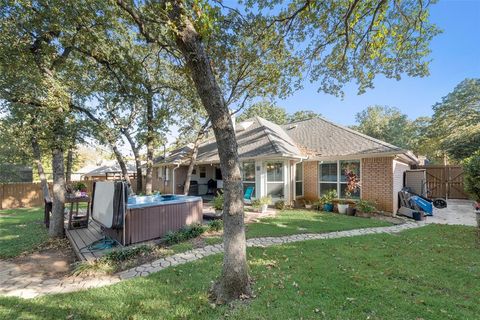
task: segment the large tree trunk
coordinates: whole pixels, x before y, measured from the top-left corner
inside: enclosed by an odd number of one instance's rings
[[[120,163],[119,164],[123,177],[128,184],[131,185],[130,177],[129,176],[127,167],[122,155],[118,148],[117,148],[115,144],[111,143],[110,144],[111,146],[118,163]],[[139,191],[137,190],[137,192],[141,192]]]
[[[72,147],[70,147],[67,152],[66,167],[66,181],[67,183],[71,183],[72,170],[73,166],[73,161],[74,153],[72,149]]]
[[[153,94],[149,88],[149,93],[147,98],[146,123],[147,130],[146,141],[147,152],[146,175],[145,191],[147,195],[152,194],[153,182],[153,167],[154,145],[154,134],[155,136],[154,127],[154,122],[153,117],[154,119],[153,100]]]
[[[64,218],[65,188],[64,165],[64,159],[63,150],[57,147],[52,150],[52,158],[53,180],[53,197],[52,216],[50,220],[49,231],[49,237],[64,237]]]
[[[51,200],[47,180],[42,163],[41,152],[40,146],[37,139],[36,135],[35,131],[31,138],[31,142],[34,159],[35,164],[37,168],[38,173],[42,189],[42,191],[44,199]]]
[[[243,189],[234,127],[227,107],[224,102],[223,97],[212,70],[209,59],[199,35],[183,9],[181,1],[173,1],[172,19],[177,28],[176,37],[176,42],[186,61],[200,98],[209,116],[216,139],[219,153],[221,170],[224,181],[225,199],[223,216],[224,228],[224,254],[222,275],[213,288],[213,293],[217,302],[221,303],[247,296],[251,293],[247,266],[243,203]]]

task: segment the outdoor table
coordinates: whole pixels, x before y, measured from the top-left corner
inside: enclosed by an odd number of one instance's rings
[[[86,228],[88,227],[88,223],[90,212],[90,197],[86,196],[80,197],[70,196],[66,196],[65,203],[70,203],[70,209],[68,215],[69,215],[68,220],[68,229]],[[87,203],[86,215],[79,215],[79,203]],[[74,225],[78,225],[75,228]],[[75,206],[75,211],[74,209]]]

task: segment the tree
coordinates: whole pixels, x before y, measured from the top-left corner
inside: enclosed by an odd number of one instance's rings
[[[158,3],[117,0],[117,4],[124,10],[147,42],[153,42],[171,50],[172,55],[179,53],[189,72],[202,103],[211,121],[217,143],[225,189],[224,222],[224,246],[225,250],[222,274],[213,291],[217,301],[228,301],[249,294],[250,290],[247,268],[242,198],[243,194],[235,133],[221,85],[232,69],[225,69],[224,76],[216,73],[215,49],[222,48],[224,52],[235,54],[239,43],[230,40],[224,35],[235,36],[222,10],[228,11],[231,15],[238,16],[245,29],[251,32],[251,41],[241,47],[241,51],[263,58],[263,39],[269,43],[267,47],[282,48],[295,54],[295,62],[306,61],[310,69],[311,80],[320,82],[320,89],[326,92],[340,94],[343,84],[351,80],[358,81],[360,93],[372,85],[376,73],[399,79],[404,72],[411,76],[422,76],[428,73],[428,62],[422,59],[429,53],[428,43],[437,31],[427,20],[428,12],[424,2],[353,1],[346,5],[338,1],[323,2],[303,1],[287,4],[277,1],[247,1],[244,15],[240,10],[228,8],[224,5],[200,1],[195,2],[175,0]],[[262,58],[252,60],[260,63]]]
[[[295,122],[312,119],[312,118],[316,118],[321,117],[321,114],[315,112],[310,110],[301,110],[293,113],[288,116],[288,122],[290,123]]]
[[[262,101],[252,105],[248,108],[238,117],[238,121],[243,121],[252,117],[257,116],[261,117],[272,122],[280,125],[288,123],[288,116],[286,110],[283,108],[276,106],[272,103],[267,101]]]
[[[367,135],[392,144],[399,147],[407,149],[412,149],[414,139],[413,125],[406,115],[402,113],[399,109],[393,107],[383,106],[371,106],[366,109],[356,114],[356,120],[358,124],[355,129]]]
[[[457,161],[470,157],[474,152],[480,149],[480,79],[465,79],[455,87],[453,91],[443,98],[441,102],[437,103],[433,106],[434,113],[430,124],[427,130],[428,143],[434,146],[438,151],[437,157],[441,157],[445,154]]]

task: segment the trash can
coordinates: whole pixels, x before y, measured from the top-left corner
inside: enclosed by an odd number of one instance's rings
[[[413,219],[416,221],[420,221],[424,220],[424,213],[420,211],[414,211],[413,213],[412,211]]]

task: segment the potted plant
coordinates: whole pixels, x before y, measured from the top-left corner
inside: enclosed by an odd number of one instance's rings
[[[251,201],[251,205],[254,211],[259,211],[261,207],[260,199],[254,199]]]
[[[74,191],[74,195],[77,197],[85,197],[87,194],[87,188],[86,184],[85,184],[81,182],[77,182],[73,187]]]
[[[349,207],[348,201],[340,199],[337,205],[339,215],[340,214],[346,214]]]
[[[356,214],[355,213],[356,209],[352,207],[349,206],[349,201],[351,198],[352,193],[356,192],[359,188],[360,187],[360,183],[359,179],[354,171],[348,168],[345,171],[346,182],[347,182],[345,191],[345,195],[346,201],[345,200],[344,205],[341,210],[345,210],[344,214],[345,213],[352,216]],[[340,203],[339,205],[339,213],[340,211]]]
[[[312,203],[311,201],[307,200],[305,200],[304,203],[306,209],[311,209],[313,204]]]
[[[465,176],[464,181],[465,191],[470,194],[472,198],[475,202],[474,207],[478,227],[480,228],[480,151],[476,151],[472,156],[463,161],[464,173]]]
[[[336,190],[331,190],[329,191],[323,195],[321,197],[318,202],[319,206],[320,207],[318,208],[323,207],[323,210],[327,212],[332,212],[334,207],[333,202],[334,199],[337,198],[337,194]]]
[[[268,204],[269,206],[272,202],[272,200],[271,196],[264,196],[259,199],[259,203],[261,207],[261,213],[266,213],[266,212],[268,208]]]
[[[222,214],[223,210],[224,202],[224,195],[219,193],[217,193],[217,194],[213,199],[212,203],[216,214]]]

